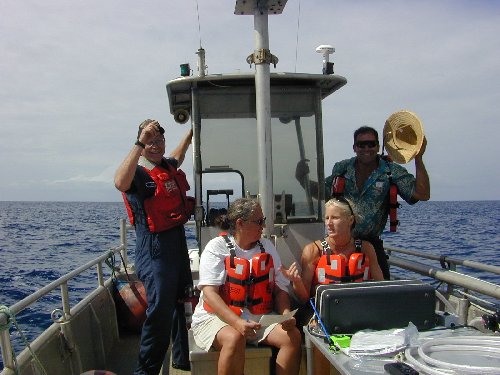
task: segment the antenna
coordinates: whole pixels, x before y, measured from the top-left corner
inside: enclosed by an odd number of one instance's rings
[[[334,64],[333,62],[329,62],[329,55],[334,53],[335,52],[335,48],[333,46],[329,45],[321,45],[316,48],[316,52],[322,54],[323,56],[323,74],[332,74],[334,73],[333,68]]]
[[[205,51],[200,45],[200,47],[196,53],[198,56],[198,73],[199,77],[205,77],[206,73],[206,69],[207,67],[205,63]]]

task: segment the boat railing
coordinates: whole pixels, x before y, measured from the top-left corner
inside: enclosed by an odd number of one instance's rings
[[[124,264],[128,265],[127,256],[127,233],[128,227],[125,220],[121,218],[120,223],[120,245],[113,248],[91,261],[66,274],[30,295],[9,307],[9,312],[0,311],[0,327],[9,327],[11,318],[9,315],[14,316],[46,295],[60,287],[61,293],[63,319],[70,317],[70,305],[68,281],[78,276],[93,267],[97,266],[97,289],[104,287],[104,282],[103,263],[113,254],[120,252],[123,259]],[[4,366],[8,368],[14,368],[15,364],[13,355],[12,344],[10,337],[9,328],[0,330],[0,345]]]
[[[442,263],[447,264],[450,269],[455,271],[457,265],[463,266],[500,275],[500,267],[477,262],[453,257],[445,255],[436,255],[420,252],[415,250],[403,249],[399,248],[385,247],[386,251],[390,254],[392,252],[396,252],[409,255],[416,256],[427,259],[440,261]]]
[[[500,274],[500,267],[492,265],[482,264],[477,262],[446,256],[433,255],[413,250],[385,247],[386,250],[390,256],[388,261],[391,265],[442,281],[448,284],[448,291],[451,292],[455,286],[463,287],[467,291],[473,291],[492,298],[500,299],[500,286],[477,278],[460,273],[456,271],[458,265],[495,274]],[[393,253],[398,253],[426,259],[438,261],[440,264],[440,268],[417,261],[392,254]]]

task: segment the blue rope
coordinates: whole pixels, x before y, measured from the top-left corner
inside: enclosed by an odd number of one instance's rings
[[[310,298],[309,302],[313,309],[315,314],[317,317],[318,321],[320,324],[324,333],[325,333],[325,337],[327,338],[328,342],[330,342],[330,336],[323,323],[315,306],[315,304],[313,300],[313,298]]]

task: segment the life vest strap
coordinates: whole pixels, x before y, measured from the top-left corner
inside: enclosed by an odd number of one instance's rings
[[[261,252],[262,253],[266,253],[265,249],[260,240],[258,240],[257,243],[259,245]]]
[[[326,279],[339,282],[351,282],[363,276],[363,274],[354,275],[342,276],[343,277],[334,276],[326,274],[325,276],[325,280]]]
[[[362,251],[362,241],[361,239],[357,239],[354,241],[355,249],[356,247],[356,252],[357,252],[361,253]]]
[[[262,241],[257,241],[258,244],[260,248],[261,252],[261,254],[267,254],[264,247],[261,242]],[[267,258],[266,256],[265,265],[267,266],[272,258],[270,254],[268,254]]]
[[[388,177],[390,185],[389,192],[389,201],[388,205],[389,209],[390,227],[390,232],[396,232],[397,226],[399,225],[399,221],[397,219],[397,210],[401,205],[397,202],[398,189],[397,185],[393,183],[392,175],[389,168]]]
[[[231,283],[243,286],[246,286],[250,284],[250,281],[248,280],[244,280],[238,279],[228,275],[227,277],[226,275],[226,281]]]
[[[323,250],[323,254],[331,255],[331,249],[326,239],[325,239],[321,241],[321,243]]]
[[[247,301],[247,304],[249,307],[257,305],[263,302],[263,298],[261,297],[251,300]]]
[[[226,243],[226,246],[230,252],[230,266],[231,268],[235,268],[234,258],[236,257],[235,246],[226,234],[222,235],[222,236]]]
[[[393,228],[397,227],[400,223],[400,221],[398,220],[390,220],[390,224],[391,228]],[[391,232],[395,232],[397,230],[393,229],[395,230],[391,230]]]
[[[325,239],[321,241],[321,244],[323,248],[323,254],[326,255],[327,265],[331,266],[331,261],[330,257],[332,254],[332,252],[330,247],[326,239]]]
[[[356,239],[354,242],[355,247],[356,249],[356,253],[361,253],[363,254],[362,261],[363,265],[365,263],[365,259],[366,255],[363,253],[362,252],[362,240],[360,239]],[[358,275],[353,275],[356,276],[360,276]]]
[[[364,275],[364,273],[356,273],[358,274],[348,275],[350,276],[345,276],[346,280],[347,278],[349,283],[350,282],[357,280],[361,278],[362,279]]]
[[[261,282],[266,281],[269,279],[269,275],[267,274],[256,277],[252,277],[249,283],[250,284],[256,284]]]
[[[235,251],[235,247],[231,240],[229,238],[227,234],[222,234],[225,232],[221,232],[222,235],[221,235],[225,241],[226,243],[226,247],[231,251]]]
[[[229,303],[230,301],[229,305],[243,308],[247,306],[247,305],[246,301],[242,301],[230,300]]]
[[[335,176],[332,181],[331,190],[331,197],[338,198],[342,196],[343,196],[345,188],[345,179],[344,175],[339,175],[341,176]]]

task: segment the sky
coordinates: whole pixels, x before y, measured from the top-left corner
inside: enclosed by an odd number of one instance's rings
[[[167,152],[177,144],[189,126],[175,123],[170,113],[165,84],[180,75],[179,64],[188,63],[196,69],[197,48],[205,48],[208,73],[252,72],[245,59],[254,49],[253,16],[234,16],[234,0],[141,0],[0,0],[0,6],[0,201],[118,201],[122,198],[113,185],[114,172],[135,142],[138,124],[148,117],[158,119],[167,129]],[[385,121],[393,112],[403,109],[414,111],[422,120],[428,144],[424,159],[431,181],[431,200],[500,200],[500,176],[498,162],[500,132],[500,0],[289,0],[282,15],[269,16],[270,51],[280,59],[277,68],[271,67],[271,72],[298,72],[321,73],[322,58],[314,49],[321,44],[332,44],[336,50],[331,59],[335,65],[335,73],[347,78],[348,84],[323,101],[323,114],[326,176],[336,161],[353,156],[352,133],[360,125],[369,125],[381,132]],[[192,177],[191,148],[182,168]],[[414,172],[414,164],[404,165]]]

